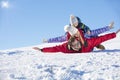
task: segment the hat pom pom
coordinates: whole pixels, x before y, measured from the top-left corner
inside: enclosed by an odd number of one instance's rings
[[[67,32],[68,32],[69,25],[65,25],[64,27],[64,31]]]

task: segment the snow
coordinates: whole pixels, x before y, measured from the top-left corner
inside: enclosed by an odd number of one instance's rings
[[[76,53],[71,54],[57,53],[43,53],[39,51],[34,50],[31,48],[35,46],[19,48],[7,50],[1,50],[0,53],[0,80],[120,80],[120,35],[119,33],[115,39],[102,43],[105,45],[106,49],[107,50],[101,51],[96,49],[95,48],[93,52],[87,53],[83,54],[85,53],[79,54],[80,53],[74,54]],[[62,44],[60,43],[46,43],[39,45],[35,45],[41,48],[43,47],[56,45],[57,44]]]

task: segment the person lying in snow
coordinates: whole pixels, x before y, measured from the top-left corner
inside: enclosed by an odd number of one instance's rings
[[[86,39],[85,40],[86,45],[82,45],[81,41],[78,39],[78,37],[74,37],[77,35],[78,36],[78,34],[79,32],[81,37],[82,36],[84,35],[82,33],[81,35],[82,31],[82,30],[76,28],[71,26],[69,26],[66,28],[67,30],[71,35],[70,39],[66,42],[60,45],[55,46],[51,47],[45,47],[41,49],[37,47],[33,47],[33,49],[38,50],[44,52],[50,53],[61,52],[70,54],[71,53],[84,53],[93,51],[93,48],[99,44],[100,44],[105,41],[112,39],[116,37],[116,34],[120,32],[120,28],[118,31],[111,33],[100,36],[94,38]]]
[[[105,27],[94,30],[90,30],[90,28],[88,26],[81,22],[80,18],[78,17],[73,16],[75,15],[70,15],[70,26],[73,26],[77,28],[82,30],[84,33],[84,37],[89,38],[96,37],[100,34],[104,32],[108,31],[113,28],[113,26],[114,22],[112,22],[108,25],[110,26],[105,26]],[[47,40],[43,40],[43,42],[53,43],[54,42],[62,42],[67,41],[67,33],[64,33],[66,34],[58,37],[52,38],[51,38]],[[99,45],[97,46],[96,47],[103,50],[106,48],[102,45]]]

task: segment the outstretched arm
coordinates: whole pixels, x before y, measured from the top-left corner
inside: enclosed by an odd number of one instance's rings
[[[46,40],[43,40],[43,42],[52,43],[59,42],[63,42],[67,40],[66,34],[64,35],[53,38],[50,38]]]
[[[64,36],[61,36],[53,38],[48,39],[48,43],[61,42],[67,41],[66,40],[66,35],[62,35]]]
[[[37,47],[33,47],[33,49],[40,51],[41,51],[41,49]]]
[[[46,47],[41,49],[37,47],[33,47],[33,49],[43,52],[50,52],[48,53],[56,52],[60,52],[59,49],[60,48],[52,47]]]
[[[116,34],[120,33],[120,29],[116,31],[117,32],[107,34],[102,36],[100,36],[96,38],[87,39],[90,41],[88,42],[91,42],[92,47],[96,46],[101,43],[108,40],[112,39],[116,37]]]
[[[116,32],[117,35],[120,31],[120,30],[119,28]]]
[[[108,25],[110,26],[108,26],[101,28],[93,30],[91,30],[90,34],[86,33],[83,35],[87,38],[90,38],[92,36],[96,36],[107,31],[108,31],[113,28],[114,22],[112,22]]]
[[[65,54],[66,50],[66,46],[63,46],[67,43],[63,43],[65,44],[54,46],[50,47],[46,47],[42,48],[41,49],[37,47],[33,47],[33,49],[43,52],[51,53],[55,52],[53,53],[58,52],[64,52]]]

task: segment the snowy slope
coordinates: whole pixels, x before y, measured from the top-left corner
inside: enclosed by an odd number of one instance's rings
[[[34,46],[28,47],[19,48],[8,50],[0,51],[0,80],[120,80],[120,33],[119,35],[118,33],[117,38],[114,39],[103,43],[105,45],[106,49],[105,51],[96,50],[96,48],[93,52],[86,54],[69,54],[57,53],[45,54],[41,52],[33,50],[32,47]],[[36,45],[41,48],[47,46],[52,46],[57,44],[59,43],[53,43],[49,44],[45,43],[47,44]]]

